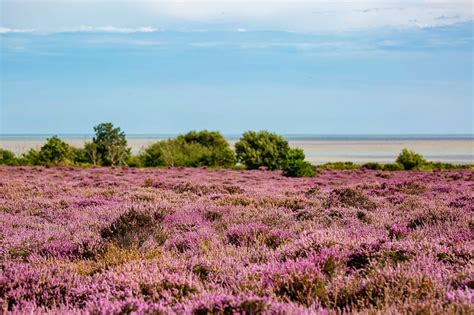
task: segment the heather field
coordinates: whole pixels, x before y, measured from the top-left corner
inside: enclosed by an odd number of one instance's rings
[[[472,314],[474,310],[473,234],[474,230],[474,171],[468,170],[420,172],[414,171],[391,172],[366,170],[342,171],[322,170],[315,178],[286,178],[279,172],[175,168],[171,169],[2,167],[0,171],[0,313],[77,313],[116,314],[120,313],[187,314],[277,313],[294,314],[349,312],[412,313],[447,313]]]

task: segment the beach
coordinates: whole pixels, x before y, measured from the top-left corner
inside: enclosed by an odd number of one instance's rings
[[[423,155],[427,160],[458,164],[474,164],[474,142],[472,138],[466,137],[385,137],[375,136],[362,138],[334,137],[313,137],[309,136],[301,137],[288,136],[287,138],[291,147],[297,147],[304,150],[307,161],[314,164],[321,164],[329,162],[346,161],[357,163],[375,162],[386,163],[394,162],[397,156],[403,148],[407,148]],[[44,143],[47,136],[0,136],[0,147],[11,151],[18,155],[25,153],[30,149],[39,149]],[[138,153],[146,147],[158,141],[171,137],[167,136],[154,135],[141,136],[133,135],[128,137],[128,144],[134,154]],[[83,147],[84,143],[93,139],[89,134],[82,136],[60,136],[66,143],[78,148]],[[237,140],[238,142],[238,137],[232,136],[227,137],[232,148]]]

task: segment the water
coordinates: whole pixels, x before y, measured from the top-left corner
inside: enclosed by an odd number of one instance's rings
[[[351,161],[356,163],[375,162],[388,163],[393,162],[402,149],[406,148],[421,153],[427,160],[461,164],[474,164],[474,135],[469,135],[286,135],[285,137],[292,147],[298,147],[304,150],[308,161],[315,164],[339,161]],[[0,135],[0,147],[10,150],[18,154],[22,154],[32,148],[39,149],[49,135]],[[143,148],[157,141],[176,136],[171,134],[166,135],[153,134],[149,135],[127,135],[129,145],[134,153],[138,153]],[[89,134],[75,135],[70,134],[58,136],[75,147],[82,147],[85,141],[90,141],[93,135]],[[231,147],[237,141],[240,135],[226,135]]]

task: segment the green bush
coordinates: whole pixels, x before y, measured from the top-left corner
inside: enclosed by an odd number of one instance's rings
[[[153,167],[160,166],[178,166],[197,167],[201,166],[218,167],[231,167],[235,165],[235,159],[234,154],[224,137],[218,132],[210,132],[206,130],[202,131],[193,131],[175,138],[158,142],[146,148],[141,156],[144,165]]]
[[[464,165],[459,165],[447,163],[439,162],[427,162],[423,165],[422,169],[425,170],[431,170],[435,169],[444,170],[465,169],[472,169],[473,165],[466,164]]]
[[[94,127],[95,135],[92,141],[92,144],[86,144],[86,150],[88,153],[89,157],[93,164],[97,164],[105,166],[111,166],[124,165],[130,154],[130,150],[127,146],[127,141],[124,132],[119,128],[114,128],[113,123],[102,123]]]
[[[373,170],[382,170],[384,169],[384,165],[376,162],[369,162],[362,165],[362,168]]]
[[[131,167],[134,167],[139,168],[144,166],[143,162],[140,156],[138,155],[130,155],[126,161],[126,164]]]
[[[14,165],[18,165],[18,162],[16,157],[13,152],[3,149],[0,148],[0,165],[8,165],[12,166]]]
[[[66,143],[60,139],[56,136],[47,139],[45,144],[39,150],[31,149],[19,159],[19,164],[24,165],[64,165],[71,164],[70,157],[71,159],[71,147]]]
[[[59,165],[60,164],[67,164],[69,158],[71,154],[71,149],[69,145],[60,139],[56,136],[47,139],[46,143],[41,148],[39,153],[39,157],[41,162],[47,164]]]
[[[93,142],[86,142],[84,146],[84,152],[87,163],[90,163],[94,165],[100,165],[101,163],[101,159],[98,152],[97,148],[97,144]]]
[[[164,166],[172,166],[170,167],[179,166],[199,166],[199,157],[202,153],[202,146],[195,144],[188,144],[181,140],[173,139],[160,141],[147,147],[141,157],[145,166],[149,167]]]
[[[390,171],[397,171],[404,170],[404,168],[401,164],[395,163],[393,164],[384,164],[383,169],[383,170]]]
[[[282,169],[287,159],[287,155],[290,148],[288,142],[281,137],[273,133],[266,131],[255,132],[253,131],[246,131],[237,143],[235,144],[237,160],[243,164],[249,169],[256,169],[260,167],[266,167],[270,170]]]
[[[235,165],[235,156],[226,139],[217,131],[210,131],[204,130],[202,131],[192,131],[177,138],[178,140],[182,140],[188,144],[199,144],[207,149],[202,151],[204,154],[200,156],[199,165],[229,167]]]
[[[405,170],[410,170],[419,168],[425,164],[426,164],[426,162],[423,157],[419,154],[415,152],[411,151],[407,149],[403,149],[402,151],[397,158],[396,161],[398,164],[402,165]]]
[[[352,162],[330,162],[320,165],[318,165],[317,168],[327,169],[340,170],[348,170],[359,169],[361,166]]]
[[[312,165],[304,160],[305,156],[303,150],[298,148],[294,149],[290,149],[288,152],[287,157],[283,170],[283,175],[290,177],[314,177],[315,173]]]
[[[88,157],[87,153],[85,149],[81,148],[70,147],[70,152],[71,150],[70,157],[70,158],[74,165],[87,165],[91,163],[91,162]]]

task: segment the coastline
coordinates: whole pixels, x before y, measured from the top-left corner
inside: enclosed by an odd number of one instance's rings
[[[405,136],[394,135],[390,136],[385,135],[367,136],[339,136],[334,135],[324,136],[302,135],[290,135],[285,137],[292,147],[298,147],[304,150],[308,162],[315,164],[322,164],[327,162],[348,161],[356,163],[376,162],[385,163],[392,163],[403,147],[421,153],[427,160],[458,164],[474,164],[474,139],[470,135],[448,136],[439,135]],[[0,135],[0,147],[12,151],[18,155],[26,152],[30,149],[39,149],[50,135]],[[126,139],[134,154],[139,153],[143,148],[160,140],[170,138],[176,135],[129,135]],[[76,147],[83,147],[84,143],[92,139],[92,135],[58,135],[67,143]],[[229,144],[233,147],[239,136],[226,136]]]

